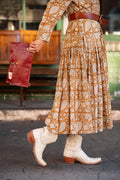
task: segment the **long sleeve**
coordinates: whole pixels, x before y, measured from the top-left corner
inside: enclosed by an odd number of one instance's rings
[[[52,32],[56,24],[60,18],[71,2],[73,0],[50,0],[47,4],[47,6],[46,10],[45,10],[43,15],[42,20],[39,26],[38,33],[36,39],[39,39],[49,42]]]

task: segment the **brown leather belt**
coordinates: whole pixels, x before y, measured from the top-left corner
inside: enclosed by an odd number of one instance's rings
[[[79,12],[77,13],[73,13],[68,15],[68,20],[70,21],[76,19],[91,19],[97,21],[102,25],[105,26],[107,22],[107,20],[103,18],[103,15],[100,16],[96,14],[88,12]]]

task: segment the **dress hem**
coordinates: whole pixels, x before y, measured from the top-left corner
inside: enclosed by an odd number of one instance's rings
[[[53,132],[49,126],[48,127],[46,123],[46,125],[47,127],[50,132],[54,134],[61,134],[65,135],[66,134],[66,135],[73,134],[81,134],[79,135],[84,134],[82,135],[87,134],[94,134],[101,133],[105,130],[112,130],[113,126],[113,125],[110,127],[103,127],[103,129],[97,131],[89,132],[86,133],[84,132],[79,133],[81,132],[77,133],[66,133],[61,132],[63,133],[60,132],[56,133],[58,132]],[[54,131],[55,131],[55,130],[54,129]]]

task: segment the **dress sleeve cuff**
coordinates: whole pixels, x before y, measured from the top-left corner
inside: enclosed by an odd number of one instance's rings
[[[36,37],[36,39],[40,39],[45,41],[48,42],[49,42],[51,37],[52,31],[51,29],[51,32],[48,32],[38,31],[38,33]]]

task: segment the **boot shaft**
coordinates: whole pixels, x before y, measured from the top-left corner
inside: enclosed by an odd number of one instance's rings
[[[33,132],[34,135],[36,139],[41,140],[42,143],[46,145],[46,144],[50,144],[51,143],[56,142],[57,138],[58,138],[58,134],[54,134],[49,131],[47,127],[43,127],[43,128],[34,129]]]
[[[68,147],[73,150],[81,149],[82,141],[82,136],[77,134],[72,134],[74,135],[71,134],[67,136],[66,145]]]

